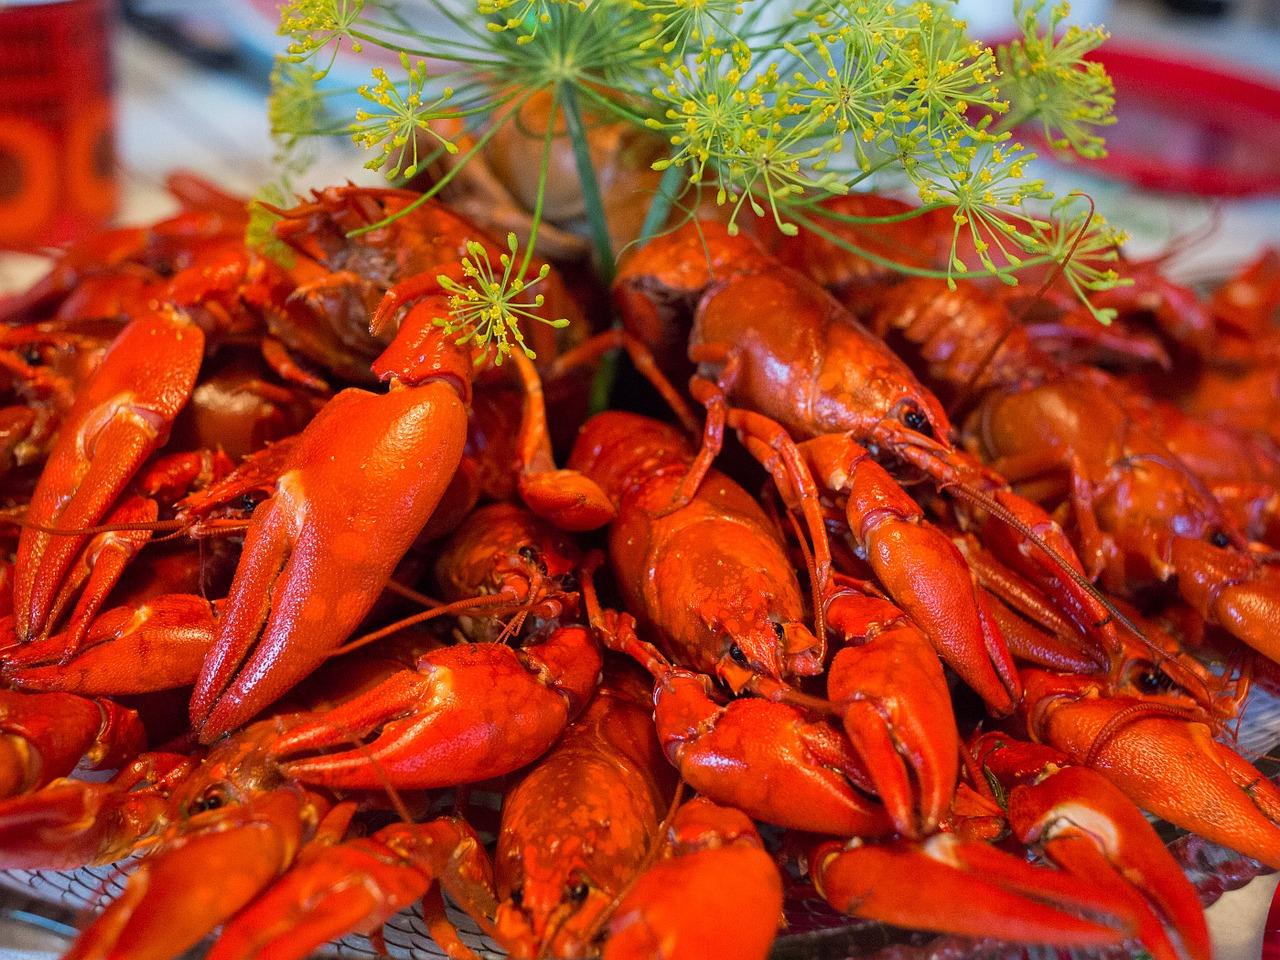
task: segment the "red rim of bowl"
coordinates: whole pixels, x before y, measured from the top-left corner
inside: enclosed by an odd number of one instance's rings
[[[1225,125],[1245,137],[1256,123],[1274,124],[1280,130],[1280,87],[1263,75],[1245,73],[1232,66],[1195,58],[1186,60],[1181,52],[1111,43],[1090,58],[1103,63],[1119,89],[1132,99],[1176,112],[1189,101],[1211,102]],[[1109,145],[1107,158],[1089,162],[1087,167],[1101,174],[1121,178],[1148,189],[1234,197],[1280,192],[1280,154],[1275,159],[1274,170],[1244,172],[1211,165],[1174,165],[1151,153],[1127,151]],[[1026,130],[1026,137],[1045,147],[1044,138],[1037,130]]]

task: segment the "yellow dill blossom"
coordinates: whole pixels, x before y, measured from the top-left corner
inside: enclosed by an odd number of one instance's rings
[[[657,48],[664,54],[676,53],[682,57],[689,45],[700,46],[707,37],[733,35],[733,17],[743,13],[743,0],[631,0],[633,7],[644,14],[654,27],[653,33],[642,41],[641,48],[647,50]]]
[[[293,266],[294,251],[275,236],[274,228],[279,219],[274,209],[289,206],[293,195],[293,179],[305,172],[312,162],[312,156],[302,148],[302,136],[320,122],[322,110],[314,72],[305,65],[293,62],[288,56],[276,57],[270,79],[271,89],[268,101],[268,116],[275,150],[272,156],[277,178],[261,188],[249,205],[249,217],[245,233],[246,244],[285,267]]]
[[[816,123],[830,127],[831,134],[825,148],[832,154],[851,148],[859,168],[866,171],[870,166],[867,146],[883,142],[892,132],[886,123],[885,98],[880,79],[885,72],[866,34],[849,23],[825,35],[813,32],[808,35],[808,50],[791,41],[785,47],[803,67],[794,72],[788,94],[792,103],[797,105]]]
[[[525,343],[520,327],[522,318],[559,328],[568,326],[567,318],[548,319],[535,312],[543,307],[546,298],[541,293],[522,301],[517,299],[548,277],[550,267],[544,264],[533,279],[526,281],[514,267],[518,245],[515,233],[507,235],[507,252],[500,255],[501,274],[496,271],[483,244],[470,240],[465,245],[467,253],[461,261],[464,283],[445,275],[438,276],[438,281],[449,294],[450,316],[434,318],[433,323],[451,334],[457,334],[457,345],[474,344],[477,349],[477,365],[491,357],[498,366],[512,353],[513,345],[533,360],[537,354]]]
[[[661,64],[668,83],[651,91],[657,103],[666,105],[661,118],[649,117],[645,122],[649,128],[666,134],[673,149],[670,158],[653,164],[655,169],[664,170],[673,165],[689,166],[691,182],[700,183],[709,163],[717,171],[718,162],[729,158],[756,122],[751,117],[753,100],[763,104],[762,80],[747,81],[752,62],[749,50],[741,43],[730,49],[716,45],[713,38],[705,38],[699,58],[694,63]]]
[[[552,21],[552,8],[556,6],[573,6],[581,11],[587,8],[586,0],[477,0],[477,9],[481,16],[490,18],[486,26],[490,32],[520,31],[517,43],[522,44],[531,42],[541,28]]]
[[[331,67],[344,40],[348,42],[352,53],[362,52],[362,44],[353,34],[353,30],[363,11],[364,0],[291,0],[281,6],[278,32],[291,38],[286,53],[295,62],[301,63],[318,58],[317,54],[326,47],[330,48],[328,63],[315,71],[315,80],[323,79]]]
[[[423,131],[438,141],[447,152],[455,154],[457,147],[431,127],[431,121],[452,116],[449,111],[440,108],[453,97],[453,90],[447,87],[433,100],[425,98],[423,92],[428,79],[425,61],[411,62],[408,55],[401,53],[401,62],[408,78],[401,84],[393,83],[383,68],[373,68],[372,74],[376,82],[373,86],[360,86],[359,93],[373,106],[358,110],[351,128],[353,141],[366,149],[382,148],[380,154],[364,164],[368,169],[376,170],[387,167],[387,177],[412,177],[418,170],[419,160],[417,131]]]
[[[316,122],[311,133],[343,131],[378,155],[367,165],[395,176],[415,173],[424,161],[417,151],[434,136],[430,149],[453,150],[437,120],[467,120],[474,141],[419,202],[424,202],[467,165],[536,92],[545,92],[562,113],[597,261],[606,277],[614,270],[608,218],[587,137],[591,117],[643,126],[665,138],[668,155],[653,165],[664,174],[642,232],[648,237],[675,209],[694,210],[682,191],[700,191],[729,207],[730,228],[736,230],[743,210],[771,217],[784,233],[825,217],[840,218],[819,201],[854,188],[873,175],[911,183],[930,210],[950,206],[955,224],[952,254],[945,270],[912,270],[949,278],[983,272],[1012,283],[1029,260],[1041,267],[1062,245],[1052,221],[1043,218],[1054,197],[1027,171],[1028,158],[1009,133],[1014,124],[1036,119],[1055,144],[1096,156],[1112,105],[1110,82],[1101,68],[1082,58],[1105,36],[1100,30],[1059,29],[1066,7],[1055,8],[1043,32],[1036,19],[1046,0],[1009,0],[1024,34],[997,53],[970,38],[946,0],[789,0],[781,17],[776,4],[746,0],[479,0],[468,10],[445,0],[427,0],[451,24],[447,31],[416,29],[403,9],[382,0],[290,0],[282,10],[282,29],[292,37],[289,57],[305,61],[345,43],[375,45],[402,54],[405,77],[375,72],[355,122]],[[464,333],[505,356],[519,344],[519,311],[494,305],[503,298],[485,293],[487,308],[471,297]],[[1069,274],[1081,295],[1109,279],[1096,257]],[[549,150],[542,151],[533,220],[542,216],[551,171]],[[488,283],[519,285],[525,271],[486,265]],[[483,272],[476,252],[468,257],[477,284]]]
[[[911,28],[900,27],[900,40],[893,45],[889,72],[896,97],[887,116],[900,126],[900,138],[906,138],[913,148],[942,148],[959,138],[981,140],[992,136],[984,132],[991,121],[991,112],[1000,113],[1007,109],[997,86],[998,69],[991,49],[966,37],[964,22],[953,18],[945,7],[919,1],[910,7],[906,16],[916,22]]]
[[[1041,32],[1038,21],[1045,0],[1015,0],[1015,10],[1024,36],[999,49],[999,62],[1004,75],[1001,88],[1013,103],[1012,122],[1039,121],[1049,143],[1057,149],[1070,150],[1087,159],[1105,156],[1104,142],[1097,129],[1114,123],[1114,87],[1102,64],[1084,57],[1103,43],[1109,35],[1100,27],[1081,28],[1074,25],[1060,29],[1070,10],[1068,3],[1060,3],[1051,10],[1046,28]]]
[[[1028,252],[1045,255],[1062,266],[1062,274],[1068,284],[1099,322],[1107,325],[1116,317],[1116,310],[1094,308],[1088,297],[1088,291],[1102,291],[1133,284],[1131,279],[1121,279],[1115,268],[1126,235],[1109,225],[1104,217],[1094,211],[1092,202],[1080,194],[1073,193],[1056,200],[1051,208],[1046,222],[1036,224],[1032,229]]]
[[[949,262],[948,281],[954,283],[950,274],[982,268],[1008,282],[1014,280],[1009,269],[1020,266],[1029,247],[1034,246],[1031,232],[1048,226],[1023,211],[1028,200],[1049,200],[1052,196],[1040,181],[1026,178],[1025,166],[1035,156],[1025,152],[1020,144],[983,143],[975,147],[965,163],[955,163],[948,157],[938,163],[922,162],[919,167],[918,191],[925,205],[941,204],[952,208],[953,239]],[[977,255],[978,264],[966,263],[959,253],[962,242]]]

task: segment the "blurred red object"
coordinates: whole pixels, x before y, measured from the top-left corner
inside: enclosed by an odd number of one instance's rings
[[[1106,140],[1107,157],[1081,163],[1085,170],[1126,181],[1145,189],[1219,197],[1245,197],[1280,192],[1280,83],[1264,74],[1244,72],[1232,65],[1199,60],[1185,52],[1125,44],[1112,40],[1088,57],[1102,63],[1115,84],[1115,125],[1101,131]],[[1052,154],[1034,123],[1020,131],[1047,154]]]
[[[1261,956],[1261,960],[1280,960],[1280,888],[1278,888],[1274,897],[1265,923]]]
[[[56,2],[0,3],[0,248],[25,249],[64,242],[100,227],[115,211],[118,196],[109,56],[109,9],[106,0],[60,0]]]

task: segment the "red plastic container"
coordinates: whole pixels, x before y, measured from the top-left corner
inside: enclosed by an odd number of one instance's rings
[[[62,0],[58,2],[0,4],[0,248],[25,249],[64,242],[100,227],[114,212],[118,198],[109,58],[109,10],[106,0]]]
[[[1264,75],[1251,75],[1230,66],[1189,58],[1183,53],[1110,41],[1090,57],[1103,63],[1115,83],[1117,124],[1103,129],[1109,156],[1087,164],[1087,169],[1125,180],[1147,189],[1230,198],[1280,192],[1280,85]],[[1028,140],[1039,141],[1033,130],[1027,132]]]

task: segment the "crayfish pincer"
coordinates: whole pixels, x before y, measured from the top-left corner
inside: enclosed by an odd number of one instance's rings
[[[465,444],[475,355],[435,321],[450,314],[451,300],[440,280],[417,277],[390,289],[372,320],[378,330],[407,302],[412,302],[388,348],[374,361],[373,372],[392,387],[384,395],[348,388],[330,401],[294,442],[270,498],[255,510],[215,643],[200,675],[191,703],[191,721],[206,743],[243,724],[308,674],[354,631],[383,590],[394,568],[433,513],[457,469]],[[585,478],[578,478],[583,502],[590,504],[604,499]],[[528,484],[527,496],[536,499],[538,484]],[[549,511],[563,516],[563,503],[556,502]],[[453,266],[458,283],[465,279],[459,266]]]
[[[206,743],[243,724],[307,675],[353,632],[377,599],[398,562],[431,515],[459,463],[466,437],[472,357],[429,323],[448,305],[426,299],[412,309],[392,346],[375,369],[394,386],[387,394],[376,394],[354,388],[343,391],[327,404],[296,440],[271,497],[255,510],[214,646],[204,664],[191,701],[191,720]],[[401,365],[400,340],[412,337],[421,362]]]

